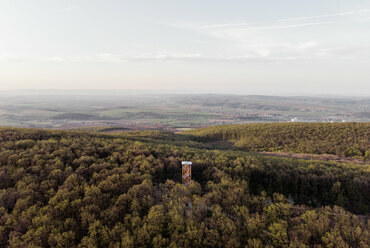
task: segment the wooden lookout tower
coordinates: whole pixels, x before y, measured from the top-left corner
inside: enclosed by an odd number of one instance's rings
[[[192,162],[188,161],[183,161],[182,164],[182,181],[183,185],[188,185],[190,183],[191,179],[191,170]]]

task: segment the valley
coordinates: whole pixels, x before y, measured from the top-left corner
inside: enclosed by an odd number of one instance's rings
[[[105,92],[94,91],[90,92],[76,91],[67,92],[59,91],[44,91],[29,93],[15,92],[0,92],[0,126],[9,126],[56,129],[79,129],[96,127],[113,128],[120,130],[164,130],[176,132],[202,127],[226,124],[285,122],[338,122],[369,121],[370,99],[365,97],[350,98],[346,97],[288,97],[256,96],[189,94],[172,94],[116,92],[111,91]]]

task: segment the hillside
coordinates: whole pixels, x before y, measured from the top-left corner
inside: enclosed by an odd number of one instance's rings
[[[370,247],[369,217],[370,209],[370,166],[366,165],[271,157],[251,152],[232,150],[212,149],[213,145],[194,140],[195,132],[199,135],[207,129],[193,132],[186,135],[155,131],[106,134],[89,132],[2,128],[0,132],[0,247],[289,247]],[[193,161],[193,181],[188,187],[181,184],[181,163],[184,159]],[[362,134],[354,130],[366,128],[368,124],[349,124],[349,134]],[[355,146],[364,137],[356,136],[350,144],[358,150],[364,145]]]
[[[332,154],[340,156],[355,157],[370,159],[370,122],[364,123],[279,123],[257,124],[231,125],[217,126],[194,130],[184,133],[193,136],[196,140],[208,143],[227,143],[231,146],[242,149],[246,151],[277,152],[307,153],[312,154]]]

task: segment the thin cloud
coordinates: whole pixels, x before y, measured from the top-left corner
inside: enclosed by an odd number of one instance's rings
[[[290,25],[276,26],[258,27],[254,27],[251,25],[258,25],[258,23],[250,23],[246,22],[238,23],[234,23],[214,24],[204,25],[199,28],[203,29],[232,28],[236,28],[246,26],[251,28],[245,29],[266,29],[291,28],[307,26],[336,23],[336,21],[321,21],[323,22],[316,21],[318,22],[305,23],[299,24],[293,23]],[[334,17],[339,17],[351,15],[357,15],[366,13],[370,12],[370,9],[363,9],[355,11],[350,11],[338,13],[321,15],[292,18],[280,19],[270,22],[273,23],[288,22],[303,21],[307,21],[317,19],[327,18]],[[366,18],[360,20],[367,20]]]
[[[263,30],[267,30],[284,29],[297,28],[301,27],[310,26],[315,26],[319,25],[332,24],[339,23],[337,22],[331,21],[328,21],[324,22],[317,22],[305,23],[295,24],[283,25],[279,25],[273,26],[275,25],[269,26],[265,26],[245,28],[239,28],[238,30],[248,31]]]
[[[76,6],[75,6],[63,9],[59,10],[63,12],[72,10],[80,8],[80,6],[78,5]]]
[[[127,56],[129,55],[111,54],[107,53],[83,57],[64,57],[56,56],[44,57],[20,56],[5,54],[0,55],[0,61],[25,62],[58,63],[118,63],[133,62],[138,63],[143,62],[186,62],[190,63],[197,62],[213,62],[226,63],[230,62],[237,63],[244,63],[253,62],[266,63],[288,61],[299,61],[337,59],[345,52],[346,52],[347,57],[342,57],[341,60],[352,59],[351,55],[358,52],[358,49],[354,48],[351,50],[346,51],[345,48],[337,48],[335,49],[323,51],[326,56],[322,56],[317,54],[289,54],[271,55],[264,52],[256,53],[244,53],[244,55],[237,56],[215,55],[210,55],[187,53],[180,54],[176,53],[157,53],[137,55]],[[303,46],[309,46],[309,44]]]
[[[321,15],[314,16],[310,16],[294,18],[281,19],[277,20],[277,22],[294,21],[308,20],[324,18],[333,17],[337,17],[351,15],[355,15],[365,13],[370,11],[369,9],[361,9],[363,10],[351,11],[338,13]]]
[[[305,28],[316,27],[328,25],[364,22],[370,20],[368,16],[369,9],[360,9],[360,10],[321,15],[307,16],[296,18],[281,19],[256,23],[245,22],[235,23],[224,23],[204,25],[192,28],[194,31],[209,35],[219,39],[233,42],[238,45],[241,50],[249,54],[262,57],[265,60],[291,60],[307,58],[326,59],[335,57],[338,59],[346,59],[342,56],[325,50],[329,45],[324,42],[303,42],[304,46],[298,43],[276,41],[274,31],[279,30],[284,30],[297,29],[298,31]],[[350,19],[344,18],[348,16],[355,17]],[[294,31],[289,34],[294,36]],[[355,56],[362,57],[357,55]]]
[[[194,27],[190,25],[185,25],[177,23],[163,21],[150,18],[146,17],[142,17],[142,20],[144,20],[150,23],[157,24],[163,26],[174,28],[181,29],[193,29]]]
[[[201,29],[218,28],[232,27],[243,26],[251,25],[251,23],[227,23],[225,24],[219,24],[209,25],[205,25],[201,26]]]
[[[359,20],[360,21],[370,21],[370,17],[366,17]]]

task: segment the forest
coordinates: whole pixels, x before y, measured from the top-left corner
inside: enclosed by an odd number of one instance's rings
[[[177,134],[159,131],[143,131],[108,134],[93,132],[8,128],[0,128],[0,247],[216,247],[370,247],[370,166],[368,162],[362,164],[265,156],[258,151],[284,151],[322,154],[326,153],[358,157],[367,162],[369,155],[369,123],[311,124],[293,124],[261,124],[213,127]],[[181,162],[185,160],[193,161],[192,182],[185,187],[181,182]],[[230,142],[226,147],[222,142]]]
[[[217,126],[189,131],[187,133],[193,135],[199,140],[206,142],[217,142],[224,141],[228,142],[233,146],[240,148],[247,151],[270,151],[317,154],[332,154],[350,157],[358,157],[370,159],[370,148],[369,144],[370,136],[370,122],[361,122],[355,123],[275,123],[257,124],[227,125]]]

